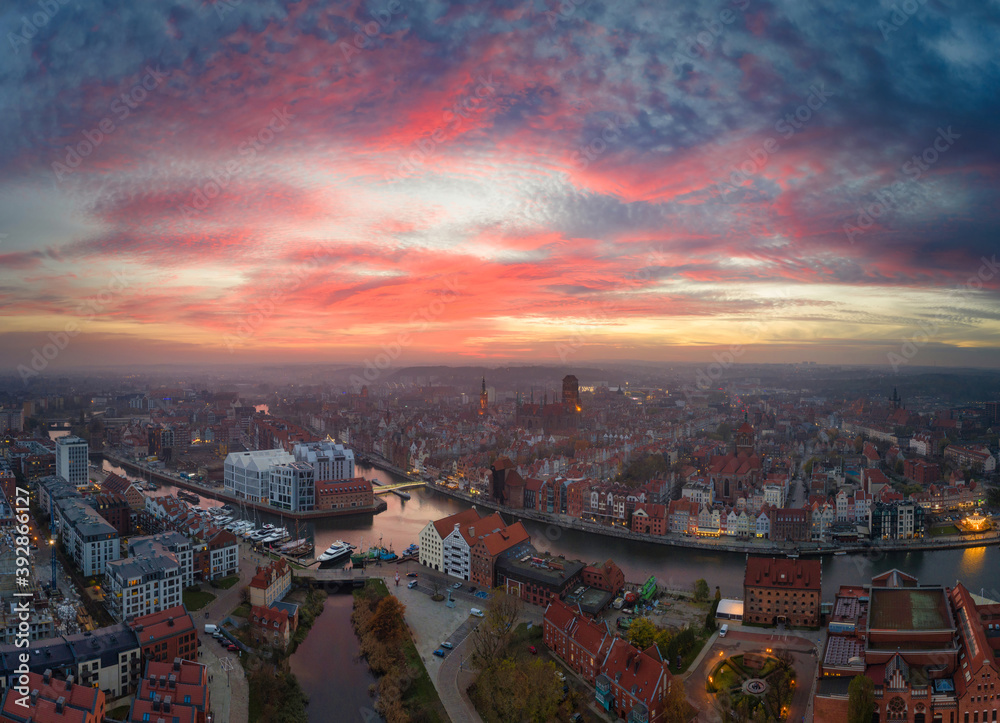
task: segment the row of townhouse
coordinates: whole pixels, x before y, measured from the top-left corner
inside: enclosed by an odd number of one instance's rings
[[[628,723],[654,723],[664,720],[664,700],[673,683],[673,679],[655,644],[642,651],[614,635],[606,623],[599,623],[587,618],[579,608],[574,608],[554,597],[546,608],[543,620],[543,639],[546,645],[594,688],[595,703]]]

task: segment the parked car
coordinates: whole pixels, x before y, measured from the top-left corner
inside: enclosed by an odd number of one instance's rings
[[[418,577],[418,573],[416,572],[409,572],[408,574],[407,572],[407,577],[411,577],[414,578]]]
[[[445,651],[439,648],[434,651],[433,654],[434,655],[442,658],[445,657]]]
[[[472,608],[469,613],[473,616],[480,617],[480,618],[484,617],[484,614],[480,609],[476,608]]]
[[[457,582],[452,585],[452,588],[457,590],[461,588],[463,583]]]
[[[532,655],[537,654],[537,650],[535,646],[529,646],[529,650]]]
[[[417,582],[418,581],[414,580],[410,582],[409,582],[407,586],[409,589],[413,589],[417,586]]]
[[[556,671],[555,675],[561,682],[565,682],[566,680],[565,675],[560,671]]]
[[[226,649],[232,652],[235,652],[239,650],[238,646],[234,644],[229,644]]]
[[[451,649],[453,648],[453,644],[449,642],[443,642],[442,644],[441,642],[441,647],[447,649]]]
[[[582,715],[578,712],[572,715],[570,719],[571,723],[582,723],[583,719]]]
[[[470,586],[469,591],[470,593],[474,593],[477,591],[477,587],[474,586]]]

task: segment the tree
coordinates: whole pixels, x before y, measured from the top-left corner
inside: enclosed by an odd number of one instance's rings
[[[673,636],[669,630],[665,629],[660,629],[657,633],[655,641],[661,655],[665,660],[669,660],[668,653],[670,642]]]
[[[700,578],[695,581],[693,588],[695,602],[701,602],[708,599],[710,592],[708,584],[704,579]]]
[[[873,717],[874,703],[874,685],[871,679],[864,675],[854,676],[849,685],[848,692],[849,697],[848,704],[848,723],[870,723]]]
[[[663,701],[664,705],[663,710],[663,719],[664,723],[685,723],[690,717],[690,706],[687,701],[684,692],[683,682],[678,678],[673,678],[668,683],[668,689],[664,692]]]
[[[721,591],[719,586],[716,586],[715,591],[715,600],[717,601],[721,601]]]
[[[715,620],[718,608],[721,601],[718,597],[712,603],[711,607],[706,616],[705,623],[705,629],[711,632],[715,630],[717,626]]]
[[[378,602],[373,616],[368,624],[368,629],[375,635],[376,639],[382,642],[392,642],[398,639],[403,632],[405,607],[392,595],[387,595]]]
[[[472,634],[473,642],[473,659],[481,669],[491,668],[498,663],[508,644],[512,631],[521,611],[522,603],[520,597],[508,594],[502,587],[492,589],[482,621]]]
[[[648,618],[637,618],[632,623],[628,631],[628,639],[634,646],[640,650],[645,650],[655,642],[658,631],[655,625]]]

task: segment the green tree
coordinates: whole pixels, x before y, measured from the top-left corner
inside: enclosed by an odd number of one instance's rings
[[[804,468],[805,475],[807,479],[811,477],[815,463],[819,461],[818,457],[813,456],[805,463]]]
[[[988,506],[992,508],[1000,508],[1000,487],[994,486],[987,491],[986,501]]]
[[[873,717],[874,705],[874,685],[871,679],[864,675],[854,676],[849,685],[848,692],[849,697],[848,704],[848,723],[870,723]]]
[[[721,601],[721,591],[719,586],[716,586],[715,591],[715,600],[717,601]]]
[[[717,627],[715,619],[721,599],[717,598],[712,602],[712,606],[706,616],[705,625],[705,629],[710,632],[714,631]]]
[[[694,597],[695,601],[700,602],[707,600],[710,594],[710,590],[707,582],[702,577],[695,581],[693,587]]]
[[[628,631],[628,638],[631,643],[640,650],[645,650],[654,643],[658,632],[656,627],[648,618],[637,618],[632,623]]]
[[[656,643],[661,655],[665,660],[668,657],[669,645],[672,638],[673,637],[670,631],[666,629],[661,629],[657,631],[656,639]]]

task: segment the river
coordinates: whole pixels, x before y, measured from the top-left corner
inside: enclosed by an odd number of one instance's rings
[[[724,597],[742,597],[745,554],[653,545],[567,530],[526,519],[524,523],[537,549],[591,562],[612,559],[622,568],[628,581],[641,582],[654,574],[660,585],[672,589],[689,589],[697,578],[705,578],[712,587],[719,586]],[[895,568],[916,576],[924,584],[954,585],[959,579],[973,592],[997,590],[1000,573],[1000,547],[989,546],[976,548],[884,553],[872,560],[863,555],[825,556],[822,562],[822,586],[825,599],[830,600],[841,585],[867,583],[873,575]],[[329,519],[311,523],[317,551],[322,551],[338,538],[365,548],[380,541],[398,551],[418,541],[419,533],[428,522],[466,509],[469,504],[426,488],[410,489],[411,499],[404,500],[393,494],[384,495],[389,508],[381,514]],[[357,475],[389,482],[401,480],[396,476],[378,469],[358,466]],[[289,526],[293,536],[297,531],[277,515],[263,515],[260,520]],[[161,485],[154,495],[170,494],[177,490],[170,485]],[[220,503],[203,497],[202,506],[212,506]],[[304,525],[298,536],[307,536]],[[121,473],[106,462],[104,467]]]
[[[309,697],[308,720],[312,723],[319,723],[335,719],[348,723],[381,721],[372,706],[373,700],[368,694],[368,687],[377,680],[369,670],[365,661],[360,658],[360,647],[350,622],[354,596],[347,594],[332,594],[327,599],[323,612],[315,621],[305,640],[290,659],[291,670],[296,676],[302,688]]]

